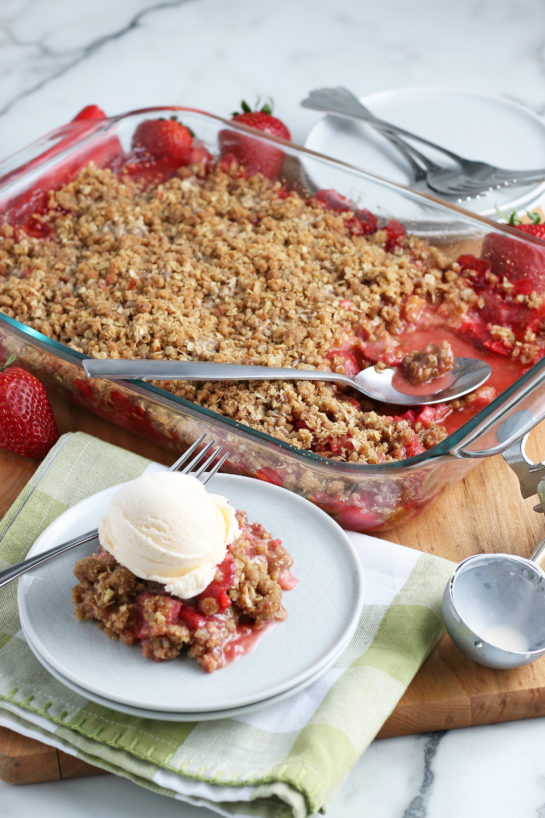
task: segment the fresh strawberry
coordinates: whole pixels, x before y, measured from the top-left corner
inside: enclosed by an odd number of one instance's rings
[[[135,130],[132,140],[132,148],[144,149],[153,159],[167,159],[175,161],[181,164],[187,164],[191,159],[191,150],[193,142],[193,135],[191,131],[174,117],[167,119],[151,119],[143,121]]]
[[[42,458],[58,439],[59,435],[45,388],[37,378],[19,367],[12,366],[10,358],[0,373],[0,447],[27,457]]]
[[[514,214],[509,218],[509,224],[518,230],[534,237],[544,242],[543,247],[539,243],[520,241],[506,234],[492,233],[487,235],[483,242],[481,257],[489,262],[492,273],[500,278],[504,277],[521,288],[520,293],[534,290],[539,294],[545,293],[545,223],[540,218],[538,213],[528,214],[532,219],[531,223],[520,223]]]
[[[219,140],[222,157],[228,157],[244,167],[248,175],[261,173],[269,178],[277,177],[283,163],[284,153],[280,148],[259,141],[245,135],[228,130],[222,130],[219,135]],[[291,137],[289,130],[281,120],[273,116],[271,104],[265,104],[258,110],[252,110],[244,100],[242,106],[242,112],[233,113],[232,120],[236,122],[270,135],[282,138],[289,141]]]
[[[77,115],[73,117],[72,122],[97,119],[106,119],[106,114],[101,108],[94,104],[85,106]]]

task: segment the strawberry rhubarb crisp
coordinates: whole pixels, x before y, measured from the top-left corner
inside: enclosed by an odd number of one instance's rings
[[[96,621],[108,636],[129,645],[139,643],[145,657],[157,661],[170,660],[183,653],[194,658],[207,673],[216,670],[251,649],[258,638],[273,624],[287,618],[282,602],[282,591],[292,589],[296,583],[291,571],[292,559],[282,544],[257,523],[250,523],[244,511],[234,511],[225,498],[208,493],[195,478],[168,472],[141,477],[124,486],[117,494],[99,527],[100,548],[97,553],[77,561],[74,571],[79,583],[72,590],[77,619]]]
[[[157,384],[184,398],[301,449],[349,462],[380,463],[404,459],[430,448],[484,406],[543,354],[543,287],[541,281],[506,264],[496,274],[492,233],[485,257],[466,254],[456,257],[408,234],[398,221],[381,221],[367,210],[357,210],[332,190],[309,195],[258,172],[250,173],[225,157],[219,161],[185,164],[154,182],[128,162],[120,172],[88,166],[73,181],[49,193],[44,206],[23,224],[3,224],[0,243],[0,310],[45,334],[89,356],[196,360],[335,370],[353,374],[366,366],[402,364],[408,377],[419,384],[448,371],[454,353],[501,361],[506,377],[497,381],[497,365],[489,383],[464,399],[408,411],[378,405],[344,388],[323,382],[199,383]],[[513,250],[501,248],[501,258]]]

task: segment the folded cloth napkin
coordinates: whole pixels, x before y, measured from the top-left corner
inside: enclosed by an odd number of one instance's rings
[[[365,567],[365,605],[355,637],[333,668],[307,689],[264,709],[239,717],[189,724],[139,718],[99,706],[70,690],[50,675],[35,658],[24,640],[18,617],[15,581],[0,589],[0,724],[38,739],[157,792],[216,810],[221,814],[282,818],[293,815],[297,818],[326,810],[352,767],[380,729],[441,633],[440,600],[453,563],[361,534],[349,534]],[[7,514],[0,527],[0,566],[6,567],[22,559],[42,529],[74,503],[106,487],[139,475],[151,464],[143,458],[79,432],[62,436]]]

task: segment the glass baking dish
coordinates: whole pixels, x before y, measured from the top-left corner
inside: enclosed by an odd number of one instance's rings
[[[499,453],[532,429],[545,415],[545,360],[541,360],[464,425],[429,450],[404,460],[373,465],[341,462],[295,447],[143,381],[113,382],[87,379],[82,365],[83,355],[0,312],[0,351],[4,359],[15,353],[19,363],[38,375],[47,386],[63,392],[70,400],[123,427],[178,452],[203,432],[231,451],[226,470],[277,483],[308,498],[333,516],[343,527],[361,532],[386,529],[416,514],[449,486],[463,477],[482,458]],[[91,159],[97,164],[121,167],[130,149],[131,137],[138,123],[151,117],[179,116],[207,149],[216,154],[219,134],[229,131],[283,152],[282,182],[306,193],[332,188],[360,208],[370,210],[381,220],[400,220],[410,233],[426,239],[454,258],[467,251],[478,255],[484,236],[494,231],[527,248],[543,247],[540,242],[509,227],[505,227],[338,161],[201,111],[178,107],[161,107],[140,110],[103,120],[93,120],[65,125],[0,163],[0,214],[11,222],[29,217],[44,192],[74,177]]]

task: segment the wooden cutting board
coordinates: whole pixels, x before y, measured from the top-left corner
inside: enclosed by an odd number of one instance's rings
[[[545,715],[545,657],[529,666],[510,671],[498,671],[482,667],[463,656],[445,634],[428,658],[379,734],[386,737],[527,718]],[[545,534],[544,516],[532,510],[537,498],[522,500],[517,479],[499,455],[484,461],[419,516],[382,535],[386,539],[458,561],[474,553],[503,551],[529,556]],[[95,774],[100,771],[66,754],[0,727],[0,778],[18,784]],[[53,396],[54,411],[61,432],[80,430],[166,464],[173,459],[169,453]],[[0,517],[31,476],[38,463],[0,451]],[[534,431],[527,450],[535,462],[545,458],[545,422]]]

